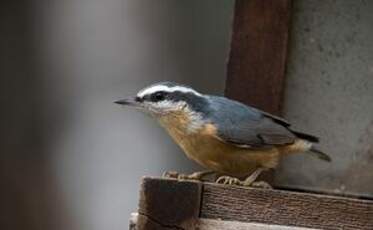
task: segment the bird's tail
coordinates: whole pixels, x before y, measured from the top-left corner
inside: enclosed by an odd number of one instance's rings
[[[313,146],[312,146],[310,150],[307,153],[313,156],[318,158],[319,159],[329,162],[333,161],[332,160],[330,156]]]
[[[296,131],[289,129],[289,130],[299,138],[306,140],[313,143],[317,143],[319,142],[319,138],[315,136],[308,134]]]

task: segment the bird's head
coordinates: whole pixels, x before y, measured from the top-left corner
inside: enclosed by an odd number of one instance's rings
[[[190,87],[170,82],[160,82],[147,87],[139,91],[135,96],[120,100],[114,102],[118,104],[129,106],[137,108],[152,115],[157,117],[162,116],[168,115],[177,112],[182,112],[187,110],[190,112],[196,112],[202,108],[206,105],[206,100],[205,96],[199,93]]]

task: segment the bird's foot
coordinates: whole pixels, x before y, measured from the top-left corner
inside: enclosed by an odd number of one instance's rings
[[[175,171],[165,171],[162,175],[163,178],[168,178],[177,179],[179,175],[179,173]]]
[[[165,171],[167,172],[163,173],[162,177],[169,178],[177,179],[182,180],[196,180],[201,181],[203,178],[204,177],[215,172],[211,171],[207,171],[195,172],[191,174],[181,174],[175,171]]]
[[[228,185],[235,185],[247,187],[261,188],[264,189],[273,189],[271,185],[268,183],[264,181],[252,181],[251,178],[244,180],[239,180],[238,178],[227,176],[220,176],[216,181],[216,183]]]
[[[237,178],[228,176],[220,176],[216,181],[216,183],[228,185],[243,185],[243,181],[241,181]]]
[[[252,187],[266,189],[273,189],[273,187],[268,183],[264,181],[255,181],[257,182],[253,182],[250,186]]]

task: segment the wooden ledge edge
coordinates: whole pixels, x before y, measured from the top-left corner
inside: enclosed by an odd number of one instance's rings
[[[259,223],[267,225],[290,226],[315,229],[338,229],[341,225],[348,229],[363,229],[369,230],[373,229],[373,200],[368,200],[303,192],[274,189],[265,189],[225,185],[187,180],[168,179],[156,177],[144,177],[141,186],[138,222],[139,230],[148,229],[196,229],[199,223],[200,218],[214,220],[235,221],[247,223]]]
[[[202,183],[188,180],[180,180],[149,177],[144,177],[141,184],[137,223],[139,229],[194,229],[196,219],[200,216],[202,193]]]
[[[141,183],[142,185],[150,181],[166,181],[170,184],[177,185],[180,183],[191,183],[200,186],[203,190],[203,186],[206,185],[211,188],[216,187],[221,189],[221,188],[229,190],[248,190],[252,192],[260,192],[273,193],[293,195],[310,196],[310,197],[321,198],[339,199],[357,202],[362,202],[366,203],[367,202],[373,204],[373,198],[364,196],[355,196],[357,195],[335,193],[335,194],[329,192],[309,189],[304,188],[280,187],[276,187],[273,189],[266,189],[262,188],[248,187],[232,185],[227,185],[219,184],[211,182],[204,182],[193,180],[183,180],[171,178],[165,178],[157,176],[143,176],[141,179]]]
[[[246,229],[255,230],[318,230],[313,228],[308,228],[288,226],[275,225],[267,224],[255,223],[251,223],[235,221],[227,221],[210,219],[202,218],[198,218],[195,223],[195,229],[202,230],[238,230],[236,229],[242,230]],[[129,230],[139,230],[137,223],[139,218],[145,218],[140,215],[142,214],[135,213],[131,213],[131,217],[129,223]],[[164,229],[171,228],[160,223],[153,223],[152,229]]]

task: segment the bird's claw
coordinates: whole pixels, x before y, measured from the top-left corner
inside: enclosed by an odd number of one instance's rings
[[[178,179],[178,178],[180,174],[178,172],[174,171],[165,171],[162,175],[163,178],[169,178]]]
[[[216,183],[230,185],[242,185],[242,181],[241,181],[238,179],[233,177],[227,176],[220,176],[216,181]]]
[[[264,181],[260,181],[249,183],[246,181],[242,181],[236,178],[228,176],[220,176],[216,181],[216,183],[228,185],[236,185],[240,186],[251,187],[267,189],[273,189],[271,185],[268,183]]]
[[[169,178],[181,180],[196,180],[200,181],[204,175],[204,173],[202,172],[198,172],[190,174],[182,174],[175,171],[167,171],[162,174],[162,177],[167,178]]]
[[[273,187],[268,183],[264,181],[255,181],[257,182],[252,182],[252,184],[250,186],[252,187],[266,189],[273,189]]]

